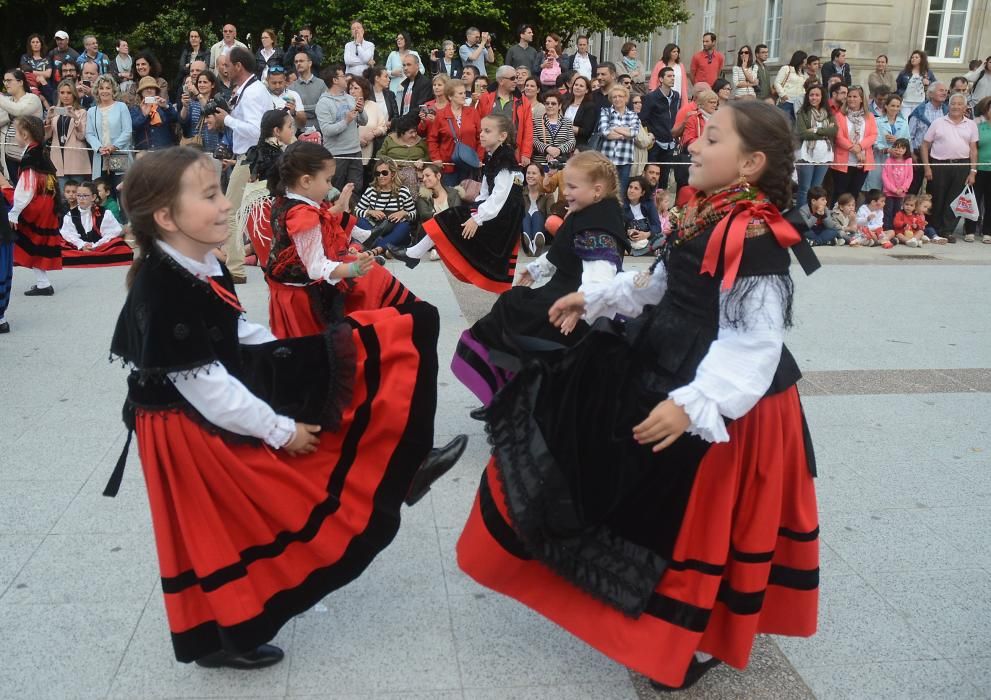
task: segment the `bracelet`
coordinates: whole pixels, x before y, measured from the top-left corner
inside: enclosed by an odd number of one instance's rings
[[[350,267],[351,277],[360,277],[362,273],[361,272],[359,264],[356,262],[351,262]]]

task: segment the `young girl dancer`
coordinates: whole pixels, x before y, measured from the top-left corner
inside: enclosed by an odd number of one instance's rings
[[[809,636],[817,629],[818,527],[811,447],[796,386],[800,370],[783,344],[784,329],[790,325],[793,289],[788,248],[793,245],[810,270],[817,264],[810,249],[778,212],[791,202],[792,134],[783,112],[756,100],[724,104],[710,120],[705,135],[691,146],[690,184],[698,190],[673,241],[651,272],[622,273],[613,280],[561,298],[551,309],[550,319],[567,331],[581,318],[633,316],[624,326],[600,320],[579,344],[551,365],[529,362],[483,411],[494,452],[458,547],[459,566],[480,583],[523,602],[614,659],[646,675],[663,689],[688,687],[720,660],[743,669],[757,633]]]
[[[4,199],[0,199],[0,334],[10,333],[10,324],[6,319],[5,314],[9,306],[13,274],[13,254],[15,237],[7,217],[7,204]],[[0,173],[0,185],[5,186],[6,181]]]
[[[523,175],[515,158],[513,126],[505,116],[492,114],[482,119],[479,140],[486,153],[480,196],[472,208],[464,205],[449,209],[423,224],[425,236],[415,245],[405,249],[389,248],[394,257],[405,261],[408,267],[414,267],[435,245],[440,256],[455,277],[485,290],[500,293],[510,289],[513,283],[523,217],[525,210],[523,199]]]
[[[77,199],[78,205],[65,214],[60,232],[63,239],[63,266],[92,267],[129,265],[133,259],[133,252],[122,237],[123,229],[114,215],[97,204],[97,188],[95,183],[87,181],[80,184],[77,190]]]
[[[591,283],[610,281],[622,267],[622,258],[628,247],[618,195],[618,180],[615,168],[605,156],[595,150],[577,153],[570,159],[563,172],[570,212],[560,227],[549,250],[527,266],[520,279],[520,285],[500,295],[489,313],[461,335],[452,364],[453,373],[486,405],[513,372],[518,371],[521,351],[518,341],[530,346],[533,337],[546,342],[538,344],[544,349],[558,348],[575,344],[589,327],[581,322],[577,332],[567,337],[549,323],[547,314],[552,304],[564,295]],[[502,357],[497,365],[490,357],[497,353]]]
[[[19,175],[14,186],[5,180],[0,181],[0,187],[10,208],[7,214],[9,223],[16,235],[13,259],[14,265],[34,269],[36,284],[25,292],[25,296],[51,296],[55,292],[47,273],[62,268],[61,247],[62,240],[59,236],[56,197],[56,169],[44,151],[44,124],[38,117],[20,116],[14,122],[17,138],[27,145],[20,163]]]
[[[258,668],[279,662],[284,652],[267,643],[285,622],[359,575],[397,533],[402,501],[415,502],[457,457],[456,451],[430,451],[436,401],[438,315],[426,302],[357,315],[317,336],[278,342],[264,327],[246,322],[230,274],[211,253],[226,240],[230,204],[220,189],[218,175],[209,157],[189,147],[150,152],[131,167],[124,184],[124,200],[140,254],[128,276],[130,289],[114,334],[110,352],[131,366],[124,420],[136,435],[150,503],[168,619],[177,660],[207,667]],[[115,495],[123,477],[126,447],[104,495]]]
[[[416,300],[415,296],[368,253],[353,255],[348,252],[350,215],[346,213],[353,187],[346,185],[333,207],[326,200],[335,171],[334,158],[324,147],[310,142],[298,142],[287,148],[277,167],[269,176],[269,188],[276,196],[272,209],[273,240],[265,275],[270,289],[270,325],[274,334],[281,338],[319,333],[328,324],[353,311],[399,305]]]

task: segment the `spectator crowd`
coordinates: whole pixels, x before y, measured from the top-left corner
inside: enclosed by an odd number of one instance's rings
[[[240,41],[236,26],[226,23],[216,44],[199,28],[190,29],[177,65],[163,67],[151,50],[133,50],[126,38],[117,38],[109,55],[93,35],[80,37],[75,49],[66,31],[55,32],[52,47],[39,33],[28,36],[19,66],[5,71],[0,106],[0,147],[6,179],[16,183],[23,150],[14,121],[25,116],[41,119],[61,192],[95,179],[110,195],[135,158],[144,152],[182,144],[212,153],[236,211],[258,175],[251,167],[252,152],[266,143],[277,150],[297,139],[321,143],[338,161],[333,183],[339,193],[349,185],[360,226],[381,233],[390,244],[403,245],[417,239],[421,213],[434,211],[438,201],[472,200],[479,190],[479,166],[486,154],[479,140],[480,120],[493,112],[509,118],[528,208],[520,240],[531,255],[553,234],[551,221],[567,212],[561,169],[575,151],[599,150],[615,165],[634,255],[655,250],[677,223],[678,207],[690,198],[688,145],[704,136],[709,118],[729,100],[761,100],[778,105],[794,124],[797,194],[790,218],[815,245],[890,246],[955,242],[959,214],[965,215],[964,240],[991,243],[991,217],[982,216],[991,200],[991,56],[946,84],[937,80],[923,51],[914,51],[901,66],[878,55],[874,70],[856,85],[843,47],[832,50],[828,58],[795,51],[786,65],[771,69],[766,44],[743,45],[727,60],[714,33],[705,33],[696,52],[668,43],[654,67],[641,63],[636,42],[625,42],[618,63],[598,59],[587,36],[575,36],[572,49],[553,31],[540,38],[531,25],[520,26],[500,61],[489,33],[473,27],[429,50],[420,50],[405,30],[374,44],[357,19],[342,53],[326,52],[307,25],[288,38],[264,28],[255,47]],[[244,223],[232,215],[227,263],[238,282],[244,279]]]

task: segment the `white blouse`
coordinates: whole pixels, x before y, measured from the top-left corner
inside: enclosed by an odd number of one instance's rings
[[[166,375],[182,396],[210,423],[233,433],[259,438],[273,448],[278,449],[290,441],[295,433],[295,419],[278,414],[266,403],[252,393],[218,361],[191,372],[174,372]],[[187,257],[163,241],[156,241],[159,248],[188,271],[203,280],[223,274],[219,261],[209,252],[202,261]],[[238,320],[238,337],[241,344],[254,345],[276,340],[270,331],[261,325],[250,323],[241,316]]]
[[[480,225],[497,217],[506,202],[514,184],[518,179],[522,185],[522,175],[517,171],[506,169],[501,171],[495,176],[492,191],[489,192],[488,178],[483,176],[479,196],[476,201],[478,205],[477,210],[471,217]]]
[[[783,301],[778,287],[768,277],[744,299],[746,327],[734,327],[727,320],[725,310],[727,292],[722,292],[720,299],[720,326],[716,340],[711,345],[692,382],[671,392],[668,396],[686,411],[691,420],[688,432],[713,443],[730,441],[723,418],[738,419],[753,408],[769,388],[780,360],[783,344]],[[634,271],[621,273],[608,283],[582,285],[586,303],[585,318],[590,322],[598,317],[612,317],[618,314],[632,317],[640,314],[645,305],[658,303],[666,292],[667,276],[664,265],[658,265],[647,280]]]
[[[111,211],[105,209],[100,231],[101,237],[96,243],[92,244],[94,248],[100,248],[114,238],[122,234],[122,228]],[[60,236],[78,249],[82,249],[86,244],[79,235],[77,230],[72,220],[71,213],[66,213],[60,231]],[[94,225],[93,221],[92,208],[79,208],[81,224],[85,231],[92,231]]]
[[[296,250],[311,280],[318,281],[325,281],[331,284],[336,284],[338,280],[332,280],[330,275],[342,262],[328,259],[325,254],[321,229],[319,225],[315,228],[292,237]],[[297,200],[318,208],[319,204],[308,198],[287,190],[286,198]],[[295,286],[303,286],[290,283],[286,283]]]

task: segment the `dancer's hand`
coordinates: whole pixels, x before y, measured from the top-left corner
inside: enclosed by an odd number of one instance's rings
[[[528,270],[524,270],[520,276],[517,281],[517,286],[524,286],[529,287],[534,283],[534,279]]]
[[[473,238],[477,231],[479,226],[473,218],[470,218],[463,224],[462,233],[463,238],[468,239]]]
[[[320,440],[318,434],[321,429],[319,425],[308,424],[297,422],[294,436],[283,447],[287,453],[293,456],[308,454],[315,452]]]
[[[585,313],[585,300],[584,295],[580,292],[575,292],[566,295],[560,298],[553,304],[549,310],[549,320],[555,326],[560,328],[563,320],[569,315],[577,313],[579,316]]]
[[[650,413],[645,420],[633,428],[633,437],[641,445],[656,443],[651,450],[656,453],[671,445],[674,441],[680,437],[691,424],[691,420],[685,410],[670,399],[667,399],[656,406]]]

